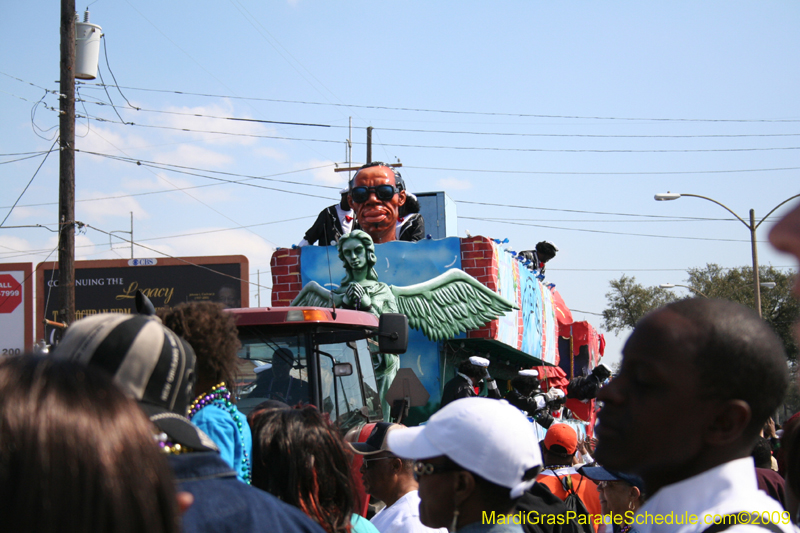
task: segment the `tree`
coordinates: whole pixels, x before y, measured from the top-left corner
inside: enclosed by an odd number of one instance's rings
[[[659,287],[645,287],[635,282],[635,278],[623,275],[620,279],[610,281],[612,290],[606,294],[610,306],[603,311],[604,322],[603,327],[616,333],[627,328],[633,328],[636,322],[648,312],[679,298],[672,293]],[[792,325],[800,316],[800,303],[791,296],[795,274],[770,267],[761,266],[758,271],[762,282],[776,282],[776,287],[761,290],[763,318],[775,331],[783,341],[789,360],[793,362],[797,360],[798,346],[792,335]],[[703,268],[692,268],[687,270],[688,278],[685,283],[696,293],[685,297],[693,297],[699,294],[711,298],[727,299],[754,308],[752,267],[724,268],[714,264],[708,264]]]
[[[657,287],[645,287],[635,281],[635,277],[622,275],[620,279],[610,281],[611,291],[605,294],[609,302],[609,307],[603,311],[603,328],[612,331],[616,334],[625,329],[634,327],[637,321],[650,311],[678,299],[671,291]]]

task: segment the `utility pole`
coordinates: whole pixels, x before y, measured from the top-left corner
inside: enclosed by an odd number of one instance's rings
[[[367,135],[366,158],[366,163],[368,164],[372,162],[372,133],[373,127],[369,126],[371,127],[367,127]]]
[[[372,133],[373,127],[367,127],[367,164],[372,162],[371,152],[372,154]],[[348,166],[344,167],[338,167],[334,169],[334,172],[348,172],[357,171],[362,167],[358,166],[350,166],[353,164],[348,157]],[[397,168],[402,167],[402,163],[398,160],[399,162],[387,164],[388,167]],[[348,145],[351,145],[352,132],[349,139],[348,137]]]
[[[75,277],[74,260],[75,238],[75,164],[74,151],[75,129],[75,105],[74,82],[76,23],[75,0],[61,0],[60,51],[60,92],[59,143],[60,150],[59,177],[59,247],[58,257],[59,279],[59,321],[68,324],[75,319]]]

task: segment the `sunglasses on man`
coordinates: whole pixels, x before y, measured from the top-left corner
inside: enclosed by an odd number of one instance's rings
[[[400,191],[394,186],[386,184],[373,187],[358,186],[351,189],[350,193],[354,202],[359,203],[366,202],[369,198],[371,193],[374,193],[379,200],[386,201],[390,200]]]

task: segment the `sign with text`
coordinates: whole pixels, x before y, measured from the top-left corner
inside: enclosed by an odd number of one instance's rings
[[[33,329],[32,264],[28,263],[12,263],[10,264],[0,264],[0,356],[21,354],[32,349],[33,343]]]
[[[140,289],[150,300],[157,309],[171,307],[183,302],[204,301],[214,301],[222,303],[226,307],[249,307],[249,263],[245,255],[231,256],[217,256],[149,259],[81,261],[75,262],[75,316],[71,321],[101,313],[135,313],[135,293]],[[59,336],[58,328],[47,325],[46,330],[42,318],[59,322],[58,270],[57,263],[40,263],[37,267],[37,337],[45,338],[49,344],[55,343]]]

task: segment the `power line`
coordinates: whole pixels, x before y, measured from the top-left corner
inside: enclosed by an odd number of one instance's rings
[[[141,244],[135,241],[129,240],[121,236],[115,235],[119,239],[139,247],[166,257],[180,261],[188,265],[197,267],[225,277],[269,290],[271,290],[271,287],[262,286],[247,280],[217,271],[207,266],[194,263],[183,258],[177,257]],[[112,234],[99,228],[87,224],[84,226],[104,234],[111,236]]]
[[[666,175],[699,174],[740,173],[783,171],[800,170],[800,167],[786,167],[755,169],[708,170],[678,171],[648,171],[632,172],[628,171],[622,172],[593,172],[581,171],[577,172],[563,171],[541,171],[519,170],[483,169],[474,169],[418,166],[404,165],[404,168],[410,169],[433,170],[452,172],[495,173],[502,174],[520,174],[543,175]]]
[[[25,187],[9,210],[2,222],[0,222],[0,226],[1,228],[13,211],[22,197],[28,189],[31,184],[46,161],[59,139],[57,138],[51,147],[47,152],[44,157],[42,161]]]
[[[396,143],[372,143],[375,146],[402,148],[443,149],[469,151],[500,151],[542,153],[701,153],[734,152],[777,151],[784,150],[800,150],[800,147],[733,148],[685,149],[561,149],[539,148],[489,147],[478,147],[410,144]],[[260,138],[309,142],[331,143],[340,144],[342,140],[318,139],[292,137],[247,133],[229,132],[144,124],[129,122],[124,122],[75,114],[77,118],[85,118],[96,121],[137,127],[218,135],[225,135],[237,137]],[[353,144],[363,145],[367,143],[353,141]]]
[[[684,135],[653,135],[595,134],[534,133],[470,131],[462,130],[437,130],[413,128],[402,128],[374,127],[374,131],[385,131],[409,133],[449,134],[456,135],[528,137],[541,138],[579,138],[666,139],[728,138],[796,137],[800,136],[800,133],[743,134],[706,134]],[[114,108],[131,109],[142,112],[224,120],[286,125],[321,127],[339,129],[348,129],[350,126],[284,121],[278,121],[229,116],[212,115],[199,113],[158,110],[150,109],[134,106],[122,106],[97,100],[86,103]]]
[[[729,122],[750,123],[793,123],[800,122],[800,119],[711,119],[689,118],[667,118],[661,117],[655,118],[633,117],[591,116],[515,113],[449,110],[421,108],[398,107],[334,103],[255,97],[245,97],[215,94],[170,90],[141,88],[124,86],[125,89],[138,91],[166,93],[215,98],[223,98],[307,105],[340,107],[381,110],[469,115],[498,116],[525,118],[596,120],[633,121],[682,122],[718,122],[725,123]],[[99,86],[100,84],[95,83],[90,85]]]
[[[80,151],[83,153],[112,159],[124,162],[134,163],[138,165],[150,165],[160,167],[167,167],[185,170],[190,170],[237,177],[242,177],[251,180],[260,180],[315,187],[339,190],[340,187],[299,182],[288,180],[272,179],[272,176],[284,175],[334,166],[334,163],[328,164],[320,165],[303,169],[278,173],[266,176],[258,176],[234,173],[200,168],[161,162],[151,161],[130,157],[126,157],[89,151]]]
[[[171,193],[180,191],[225,185],[227,183],[210,183],[208,184],[198,185],[187,187],[127,194],[101,197],[75,200],[77,202],[90,202],[154,195]],[[327,167],[331,165],[320,165],[318,166],[272,174],[267,176],[248,178],[246,179],[266,179],[269,177],[309,171],[315,169]],[[38,207],[50,205],[57,205],[57,201],[47,203],[25,204],[19,207]],[[329,188],[329,186],[308,184],[311,186]],[[286,181],[289,183],[294,183],[300,185],[307,185],[300,182],[294,182]],[[102,156],[115,157],[105,154],[97,154]],[[5,208],[11,206],[0,206],[0,208]]]
[[[587,314],[599,316],[605,316],[601,313],[598,313],[585,311],[574,309],[570,309],[571,312],[574,312]]]
[[[4,72],[0,72],[3,75],[25,84],[32,86],[38,89],[46,91],[48,93],[55,95],[59,95],[58,91],[49,89],[25,80],[23,80],[15,76],[8,74]]]
[[[506,224],[532,227],[570,231],[587,232],[592,233],[616,235],[646,237],[668,239],[694,240],[720,242],[751,242],[748,240],[735,239],[715,238],[691,237],[685,236],[670,236],[650,234],[645,234],[621,232],[575,228],[571,228],[533,224],[527,224],[511,222],[498,222]],[[496,221],[475,217],[459,217],[464,219],[488,222],[496,222]],[[757,241],[763,243],[768,241]]]
[[[637,214],[613,212],[605,212],[569,209],[561,209],[544,207],[524,206],[508,204],[502,204],[483,202],[478,202],[462,200],[455,200],[456,203],[477,205],[498,207],[546,211],[569,212],[574,213],[618,216],[652,218],[659,219],[680,219],[705,221],[718,219],[712,219],[696,217],[680,217],[668,215]],[[482,218],[476,220],[491,220]],[[458,217],[461,218],[470,218],[468,217]]]
[[[652,219],[642,220],[627,220],[613,219],[609,220],[597,219],[534,219],[512,218],[484,217],[483,220],[498,222],[557,222],[580,223],[590,222],[593,223],[654,223],[677,222],[687,222],[706,221],[713,222],[717,221],[722,222],[737,222],[736,218],[701,218],[703,219],[677,218],[672,217],[656,220]],[[767,220],[774,220],[779,217],[772,216]]]
[[[346,126],[336,126],[325,124],[308,123],[285,121],[280,121],[250,118],[227,116],[210,115],[198,113],[192,113],[147,109],[134,106],[118,106],[112,103],[108,103],[100,101],[86,102],[86,103],[113,108],[132,109],[138,111],[144,112],[201,118],[209,118],[223,120],[246,122],[270,124],[313,127],[332,128],[346,128]],[[128,124],[124,120],[120,117],[121,123]]]
[[[244,180],[230,180],[189,171],[172,168],[158,164],[146,163],[129,158],[93,153],[93,155],[99,155],[124,162],[157,169],[186,175],[190,175],[232,184],[237,184],[267,190],[280,192],[308,197],[319,198],[330,200],[330,197],[323,196],[293,191],[249,183]],[[186,189],[180,189],[176,187],[174,189],[185,191]],[[92,152],[83,152],[87,154]]]

